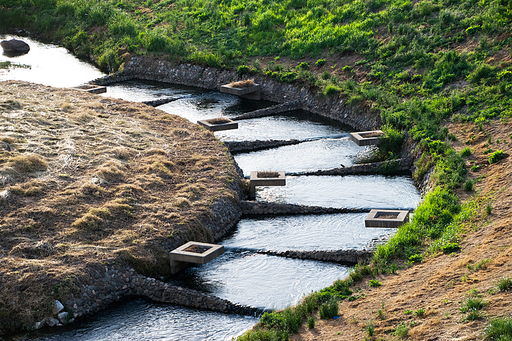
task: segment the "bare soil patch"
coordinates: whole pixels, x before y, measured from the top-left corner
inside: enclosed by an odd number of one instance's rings
[[[233,166],[223,146],[212,133],[186,120],[144,105],[66,89],[60,89],[16,81],[0,82],[0,336],[4,325],[13,321],[29,324],[48,314],[50,301],[73,290],[75,283],[83,275],[81,271],[89,263],[100,264],[107,260],[126,262],[145,275],[162,276],[170,272],[168,252],[189,240],[212,242],[212,234],[201,222],[200,218],[208,213],[214,198],[237,200],[237,194],[226,187],[235,178]]]
[[[482,340],[484,327],[493,316],[512,316],[512,298],[510,292],[499,292],[496,286],[498,279],[512,276],[512,157],[507,157],[492,165],[488,164],[488,155],[483,152],[490,148],[494,151],[500,149],[510,155],[512,151],[511,123],[496,121],[484,126],[482,131],[473,125],[451,124],[449,128],[459,139],[453,145],[458,151],[469,145],[473,153],[467,160],[467,166],[479,165],[479,169],[470,172],[470,178],[475,180],[476,193],[470,193],[460,190],[460,195],[465,201],[477,199],[479,215],[466,224],[466,232],[461,242],[462,249],[459,253],[447,254],[439,253],[431,256],[421,263],[400,271],[395,275],[380,275],[377,279],[382,283],[382,287],[372,288],[366,282],[359,286],[361,298],[351,302],[346,300],[340,303],[341,318],[334,320],[317,320],[316,327],[310,330],[304,325],[297,335],[292,335],[291,340],[399,340],[395,330],[401,324],[408,328],[408,340]],[[465,321],[466,314],[460,311],[461,305],[476,294],[487,303],[482,311],[482,318],[472,321]],[[370,337],[366,328],[371,321],[375,327],[374,335]],[[488,215],[486,207],[490,202],[493,210]],[[423,308],[424,314],[413,314]]]

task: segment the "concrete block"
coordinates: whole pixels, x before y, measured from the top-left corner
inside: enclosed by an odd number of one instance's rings
[[[224,252],[224,246],[199,242],[191,241],[177,248],[170,253],[171,270],[171,274],[177,273],[191,264],[205,264],[223,254]]]
[[[218,131],[236,129],[238,129],[238,122],[236,122],[227,118],[215,118],[213,119],[203,120],[199,120],[197,123],[203,126],[207,129],[213,132]]]
[[[376,228],[396,228],[400,226],[409,220],[409,210],[392,210],[376,209],[372,209],[368,215],[365,220],[365,227]]]
[[[249,195],[250,199],[255,199],[255,186],[286,186],[286,181],[285,172],[283,171],[270,172],[264,171],[252,171],[250,174],[249,187],[250,191]],[[276,173],[274,174],[267,174],[269,173]]]
[[[71,89],[82,91],[96,94],[105,93],[107,90],[105,86],[101,86],[86,84],[75,87],[74,87]]]
[[[350,139],[359,146],[376,145],[380,144],[380,137],[384,135],[384,133],[380,130],[374,130],[376,131],[372,131],[356,132],[350,133]]]

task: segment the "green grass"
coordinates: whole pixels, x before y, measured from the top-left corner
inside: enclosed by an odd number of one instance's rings
[[[512,288],[512,278],[508,277],[503,277],[498,280],[497,285],[498,289],[503,292],[506,291],[511,290]]]
[[[485,336],[485,339],[496,341],[507,341],[512,340],[512,318],[508,317],[504,317],[500,318],[496,318],[491,321],[486,327],[484,332]]]

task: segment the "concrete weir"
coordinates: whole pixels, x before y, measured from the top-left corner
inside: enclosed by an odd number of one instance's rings
[[[286,175],[293,176],[315,176],[324,175],[328,176],[333,175],[357,175],[380,174],[388,175],[393,174],[406,174],[410,173],[411,160],[407,159],[397,159],[395,160],[363,164],[359,164],[351,166],[335,168],[330,169],[313,171],[295,172],[286,173]]]
[[[286,204],[270,202],[242,201],[240,203],[243,215],[301,215],[324,214],[351,213],[366,213],[370,211],[368,209],[346,208],[338,208],[300,205],[294,204]]]
[[[276,115],[282,113],[300,109],[300,101],[291,101],[288,102],[257,110],[237,116],[231,119],[236,121],[246,119],[250,119],[271,116]]]
[[[365,263],[369,261],[373,255],[373,251],[365,250],[344,250],[322,251],[295,251],[290,250],[286,251],[258,251],[258,253],[282,257],[298,259],[304,259],[338,263],[344,265],[354,265],[360,263]]]

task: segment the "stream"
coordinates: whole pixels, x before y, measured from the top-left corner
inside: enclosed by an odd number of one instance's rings
[[[365,249],[372,240],[389,235],[394,230],[376,228],[368,229],[363,226],[366,213],[320,215],[244,217],[222,242],[226,250],[223,255],[205,265],[192,267],[173,277],[172,283],[210,293],[233,302],[265,309],[281,309],[298,302],[303,295],[327,286],[337,279],[347,277],[350,268],[336,264],[307,260],[290,259],[260,254],[256,251]],[[129,302],[121,303],[86,320],[60,328],[48,328],[22,336],[24,340],[229,340],[250,328],[257,322],[257,318],[211,312],[154,303],[138,299]],[[350,128],[339,123],[301,110],[273,116],[239,121],[239,129],[217,132],[215,136],[224,141],[241,141],[322,138],[317,140],[277,148],[233,155],[246,176],[253,170],[282,170],[289,172],[324,169],[352,165],[365,149],[349,141]],[[409,176],[373,176],[288,176],[286,187],[258,187],[256,200],[262,201],[334,207],[363,208],[393,208],[414,209],[422,199]],[[129,81],[109,86],[103,95],[138,102],[170,97],[178,99],[156,108],[195,122],[224,115],[230,117],[273,105],[272,102],[247,100],[215,91],[153,82]],[[32,49],[27,55],[10,58],[0,54],[0,60],[28,65],[32,68],[17,68],[0,71],[0,80],[17,79],[59,87],[72,87],[102,76],[101,72],[89,64],[78,60],[64,49],[25,38],[14,37],[28,42]],[[0,40],[13,38],[10,36],[0,36]]]

